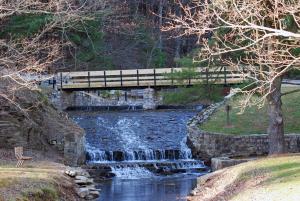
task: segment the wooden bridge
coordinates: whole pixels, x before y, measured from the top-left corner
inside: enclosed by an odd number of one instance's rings
[[[57,76],[56,80],[58,81],[58,88],[62,90],[82,90],[105,89],[141,88],[152,87],[164,87],[181,86],[186,85],[190,86],[202,83],[225,84],[225,85],[230,84],[242,83],[244,79],[244,74],[230,70],[224,67],[211,69],[207,68],[197,68],[193,69],[192,73],[184,68],[164,68],[150,69],[118,70],[96,71],[66,72],[60,72]],[[181,72],[183,76],[178,76]]]

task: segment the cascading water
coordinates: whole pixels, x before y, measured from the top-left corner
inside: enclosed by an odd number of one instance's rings
[[[95,173],[94,178],[109,178],[113,177],[112,183],[102,185],[102,197],[99,201],[160,201],[158,200],[171,201],[178,200],[186,201],[185,197],[179,200],[178,196],[185,196],[196,184],[196,175],[201,175],[206,168],[201,161],[193,160],[191,151],[186,144],[187,136],[187,130],[186,125],[187,121],[195,115],[196,111],[178,110],[167,110],[165,111],[150,111],[145,112],[131,111],[107,112],[71,112],[70,114],[73,118],[86,132],[86,145],[88,164]]]
[[[86,139],[87,143],[86,147],[88,164],[101,164],[122,163],[124,168],[111,168],[111,170],[118,178],[121,174],[123,178],[126,172],[129,173],[126,178],[137,178],[133,171],[139,172],[143,169],[149,171],[141,166],[134,166],[132,167],[124,166],[124,162],[135,163],[143,162],[149,164],[157,164],[169,161],[165,169],[173,168],[178,169],[178,164],[187,169],[191,169],[189,164],[194,164],[194,169],[198,168],[203,169],[204,165],[199,160],[196,168],[192,156],[191,151],[186,144],[186,122],[196,113],[193,111],[186,111],[180,110],[176,111],[144,112],[122,112],[90,113],[87,115],[74,115],[74,120],[82,127],[86,130],[87,135]],[[136,169],[130,172],[129,169]],[[124,173],[118,173],[122,171]],[[146,173],[144,175],[150,175]]]
[[[116,176],[117,177],[123,179],[136,179],[145,178],[149,178],[154,176],[154,174],[145,168],[141,167],[137,166],[139,165],[136,165],[132,166],[126,166],[112,167],[112,171]]]

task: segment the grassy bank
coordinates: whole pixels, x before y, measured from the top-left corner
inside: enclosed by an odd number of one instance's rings
[[[47,166],[40,164],[40,167],[36,167],[16,168],[7,166],[5,167],[0,167],[0,201],[48,201],[69,200],[73,193],[71,181],[67,177],[63,175],[62,169],[59,165],[55,165]],[[73,200],[76,200],[75,196]]]
[[[220,108],[207,122],[201,125],[201,129],[212,132],[216,132],[221,133],[237,135],[256,134],[265,134],[267,130],[269,118],[268,120],[267,107],[259,108],[255,106],[247,108],[243,114],[238,114],[240,109],[236,107],[238,104],[238,102],[241,97],[236,97],[229,102],[232,107],[230,118],[232,123],[232,127],[226,127],[226,116],[225,107]],[[282,97],[283,105],[283,109],[285,125],[285,133],[300,133],[300,128],[299,124],[300,116],[300,103],[299,99],[300,97],[300,93],[294,93]],[[289,91],[300,86],[284,86],[282,91]]]
[[[264,200],[273,201],[281,201],[285,200],[290,201],[300,201],[300,155],[288,155],[290,156],[285,156],[270,158],[266,158],[242,164],[229,168],[221,170],[199,180],[196,195],[190,198],[191,201],[207,201],[216,200],[239,201],[260,201]]]

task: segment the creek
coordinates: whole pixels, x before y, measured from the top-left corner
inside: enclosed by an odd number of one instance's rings
[[[187,130],[186,125],[189,119],[193,117],[197,111],[193,110],[158,110],[154,111],[115,111],[111,112],[91,111],[73,111],[68,113],[86,132],[87,165],[91,167],[94,171],[94,177],[100,181],[98,186],[101,190],[100,201],[186,201],[186,197],[195,186],[197,177],[206,173],[207,169],[203,162],[192,158],[191,151],[186,144],[187,134]]]

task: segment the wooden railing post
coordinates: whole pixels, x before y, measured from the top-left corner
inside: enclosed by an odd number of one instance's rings
[[[224,67],[224,83],[226,87],[227,85],[227,76],[226,67]]]
[[[106,88],[107,86],[106,75],[106,71],[104,69],[104,84]]]
[[[209,83],[209,72],[207,67],[206,69],[206,83],[207,87]]]
[[[62,71],[60,74],[60,80],[61,90],[63,89],[63,85],[62,82],[63,84],[62,75]]]
[[[242,69],[243,75],[243,83],[245,80],[245,73],[246,73],[244,65],[243,66],[243,71]]]
[[[88,71],[88,87],[89,89],[91,85],[90,84],[90,71]]]
[[[156,69],[153,69],[154,75],[154,86],[156,86]]]
[[[174,76],[173,73],[174,75],[174,70],[172,66],[171,73],[171,82],[173,87],[174,83]]]
[[[139,86],[139,70],[137,68],[136,73],[137,71],[137,86]]]
[[[123,86],[123,81],[122,74],[122,70],[120,70],[120,76],[121,86]]]
[[[53,76],[52,83],[52,88],[55,89],[56,81],[55,76]],[[49,79],[49,81],[50,81],[50,80]]]

